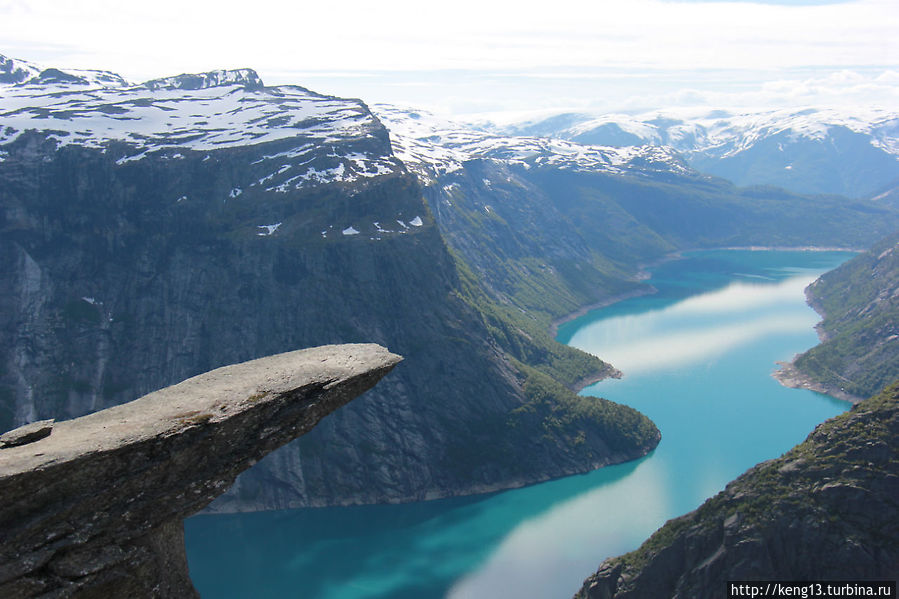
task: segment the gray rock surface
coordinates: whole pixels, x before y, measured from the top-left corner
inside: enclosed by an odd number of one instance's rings
[[[352,344],[295,351],[219,368],[125,404],[68,421],[54,423],[52,435],[25,445],[0,449],[0,597],[197,597],[188,575],[184,551],[182,519],[200,510],[229,487],[237,475],[271,451],[310,430],[321,418],[372,387],[400,361],[400,357],[372,344]]]
[[[54,419],[49,419],[29,423],[0,435],[0,448],[10,447],[28,444],[41,439],[51,434],[54,421]]]

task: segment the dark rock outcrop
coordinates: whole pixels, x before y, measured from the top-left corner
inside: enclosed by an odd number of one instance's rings
[[[402,359],[374,344],[355,344],[299,350],[217,369],[127,403],[69,421],[55,423],[49,436],[26,444],[0,450],[0,597],[197,597],[188,575],[184,549],[182,519],[200,510],[229,487],[237,475],[270,451],[309,431],[323,417],[373,386]]]
[[[678,597],[717,598],[725,595],[728,580],[882,580],[899,578],[899,414],[899,383],[817,427],[808,438],[783,456],[750,469],[694,512],[668,522],[636,551],[604,561],[597,573],[588,579],[576,597],[589,599]]]

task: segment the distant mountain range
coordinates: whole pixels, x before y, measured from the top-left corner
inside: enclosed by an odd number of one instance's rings
[[[419,500],[513,487],[637,457],[655,447],[660,435],[649,420],[630,408],[572,393],[587,381],[616,373],[597,358],[556,343],[548,332],[554,322],[587,305],[649,290],[635,279],[642,265],[679,249],[741,245],[834,245],[864,247],[899,226],[899,214],[889,203],[833,197],[810,197],[775,189],[744,189],[693,169],[673,149],[653,146],[618,148],[480,131],[411,110],[322,95],[298,86],[269,87],[250,69],[179,75],[135,85],[109,72],[61,70],[0,58],[0,429],[48,417],[68,418],[123,402],[218,366],[306,346],[348,342],[378,342],[406,358],[377,388],[322,422],[316,430],[246,473],[214,508],[228,510]]]
[[[568,113],[502,126],[486,124],[485,129],[505,134],[533,136],[623,148],[650,145],[669,148],[681,154],[688,164],[699,171],[728,179],[738,185],[772,185],[799,193],[844,195],[855,198],[882,196],[884,200],[899,184],[899,111],[883,109],[856,109],[804,108],[741,113],[720,110],[662,111],[636,115],[617,114],[599,115]]]
[[[475,160],[491,159],[527,169],[538,167],[551,167],[571,171],[640,176],[647,176],[665,172],[676,175],[695,174],[672,149],[645,144],[635,147],[617,147],[589,145],[552,138],[486,132],[438,117],[425,111],[388,105],[374,105],[374,112],[390,130],[395,153],[410,168],[426,181],[432,181],[439,176],[462,170],[465,163]]]

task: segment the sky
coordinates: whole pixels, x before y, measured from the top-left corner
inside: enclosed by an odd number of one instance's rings
[[[546,0],[425,2],[406,0],[319,2],[168,0],[125,2],[118,0],[0,0],[0,54],[54,67],[107,69],[136,82],[169,75],[223,68],[253,67],[268,85],[297,84],[325,93],[424,108],[451,115],[505,112],[509,114],[545,111],[637,112],[673,106],[749,107],[862,104],[891,108],[899,105],[899,2],[895,0],[771,0],[753,2],[681,0]]]

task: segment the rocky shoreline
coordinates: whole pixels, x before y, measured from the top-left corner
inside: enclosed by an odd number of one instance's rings
[[[824,394],[845,401],[856,404],[865,399],[851,394],[840,388],[827,385],[815,380],[799,370],[795,363],[797,357],[802,354],[797,354],[790,362],[776,362],[778,368],[772,372],[772,377],[784,386],[789,388],[804,389]],[[820,343],[827,341],[829,337],[822,325],[826,315],[820,303],[816,301],[811,290],[817,281],[817,280],[805,288],[806,303],[823,319],[814,326]]]
[[[824,394],[838,399],[856,404],[865,399],[847,393],[841,389],[820,384],[797,369],[794,363],[790,362],[777,362],[778,368],[772,372],[772,377],[785,387],[799,389],[804,389]]]

